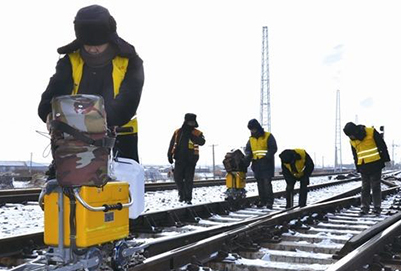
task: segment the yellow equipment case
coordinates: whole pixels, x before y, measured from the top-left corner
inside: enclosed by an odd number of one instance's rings
[[[108,242],[123,239],[128,236],[129,230],[129,209],[125,208],[118,210],[112,210],[105,212],[102,211],[98,212],[88,210],[77,201],[76,206],[76,244],[78,248],[83,248]],[[123,204],[129,202],[129,184],[125,182],[109,182],[101,188],[85,186],[81,187],[79,194],[86,203],[94,207],[102,207],[104,204],[111,205],[119,203]],[[44,196],[44,241],[46,245],[58,246],[58,194],[56,191]],[[68,197],[64,195],[64,246],[70,247],[70,201]]]
[[[226,187],[229,188],[233,188],[240,189],[245,187],[246,181],[246,173],[244,172],[236,172],[232,171],[234,172],[228,172],[226,176]]]

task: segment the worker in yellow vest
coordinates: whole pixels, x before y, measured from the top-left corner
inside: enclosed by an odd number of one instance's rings
[[[294,188],[296,181],[300,181],[299,200],[299,206],[302,207],[306,206],[307,198],[307,185],[309,185],[309,179],[314,169],[314,165],[313,161],[307,152],[303,149],[285,149],[279,156],[281,160],[282,173],[287,185],[286,188],[286,208],[290,208],[293,207]]]
[[[196,164],[199,159],[199,146],[204,145],[206,141],[202,132],[196,128],[198,127],[198,123],[196,119],[196,115],[192,113],[187,113],[184,118],[184,122],[181,127],[175,130],[171,139],[170,142],[167,155],[169,163],[173,164],[175,160],[174,173],[174,180],[177,186],[179,201],[184,202],[188,204],[192,204],[192,198],[193,182]]]
[[[98,5],[92,5],[82,8],[77,12],[74,22],[76,39],[65,46],[58,48],[58,53],[64,55],[58,61],[55,74],[51,78],[46,90],[42,95],[38,110],[39,116],[44,122],[48,121],[51,110],[51,101],[53,97],[64,95],[87,94],[93,94],[102,96],[105,102],[105,108],[107,115],[107,125],[112,126],[122,126],[131,127],[131,131],[117,137],[114,152],[118,156],[139,161],[137,144],[138,140],[137,135],[138,130],[137,125],[136,113],[140,101],[144,80],[143,64],[134,47],[119,37],[116,31],[116,22],[107,9]]]
[[[250,130],[251,134],[245,148],[245,164],[248,165],[252,162],[252,170],[257,181],[258,190],[260,202],[256,205],[260,207],[265,206],[270,209],[272,209],[274,201],[274,197],[271,180],[274,175],[275,169],[274,155],[277,150],[277,145],[274,136],[269,132],[265,132],[261,125],[256,119],[253,119],[248,122],[248,129]]]
[[[373,213],[379,215],[381,212],[381,174],[382,170],[385,166],[385,163],[390,161],[388,150],[385,142],[381,134],[380,134],[372,127],[367,127],[363,125],[357,125],[352,122],[348,122],[344,127],[343,132],[349,137],[355,165],[358,172],[361,173],[362,182],[361,203],[361,214],[365,214],[369,213],[371,199],[370,198],[370,191],[372,188],[373,209]]]

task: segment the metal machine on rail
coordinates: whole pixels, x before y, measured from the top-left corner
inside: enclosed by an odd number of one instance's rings
[[[129,234],[129,208],[143,200],[134,196],[130,189],[130,184],[125,181],[118,181],[112,177],[112,149],[118,131],[126,132],[126,128],[118,129],[107,127],[103,100],[100,96],[92,95],[67,95],[54,98],[52,102],[51,141],[55,172],[55,178],[48,181],[40,196],[39,202],[44,211],[44,241],[48,248],[45,253],[33,261],[14,269],[17,270],[52,270],[63,271],[108,269],[113,270],[126,270],[129,264],[140,262],[142,258],[141,253],[144,248],[132,240],[126,240]]]
[[[226,185],[227,189],[225,192],[225,200],[232,201],[243,199],[246,197],[246,192],[245,188],[246,182],[246,176],[247,168],[245,164],[244,155],[241,150],[237,149],[231,151],[226,154],[224,159],[223,164],[227,173],[226,176]]]

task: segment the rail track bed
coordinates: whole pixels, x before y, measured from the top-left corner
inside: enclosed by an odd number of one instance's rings
[[[255,221],[251,220],[245,225],[177,249],[148,258],[142,264],[134,266],[129,270],[228,270],[233,271],[242,270],[263,271],[278,270],[392,270],[401,263],[394,255],[399,255],[400,251],[401,227],[400,222],[401,196],[393,194],[398,192],[398,188],[391,188],[385,192],[389,194],[383,202],[383,212],[379,216],[372,214],[360,215],[359,196],[355,196],[323,203],[317,203],[307,207],[281,212],[274,212]],[[390,269],[377,269],[379,265]],[[390,228],[394,228],[391,233],[385,234]],[[373,244],[368,243],[375,239],[379,239]]]
[[[41,191],[41,188],[25,188],[23,189],[4,189],[0,190],[0,206],[9,203],[24,203],[30,201],[38,201],[39,195]],[[177,188],[175,182],[168,181],[168,182],[145,183],[145,192],[158,191],[173,190]],[[194,188],[202,187],[219,186],[225,185],[225,179],[212,179],[208,180],[199,180],[194,182]],[[333,173],[326,173],[328,172],[312,174],[312,177],[327,176],[331,176],[336,175],[341,177],[339,178],[345,178],[345,175],[355,175],[348,171],[346,172],[342,172],[342,174],[331,172]],[[275,176],[272,181],[283,181],[283,176]],[[249,178],[251,179],[247,179],[247,183],[253,183],[257,181],[253,178]]]
[[[249,197],[236,206],[226,201],[201,204],[154,212],[146,213],[142,215],[135,220],[130,220],[130,231],[132,234],[131,238],[149,239],[149,237],[154,238],[167,237],[175,235],[179,235],[185,232],[197,231],[214,226],[218,228],[225,224],[229,225],[252,216],[255,217],[272,211],[265,208],[256,208],[255,203],[259,198],[255,196]],[[0,239],[0,258],[5,255],[16,255],[39,248],[43,247],[43,228],[36,227],[36,229],[27,234],[14,234],[8,233],[6,238]],[[352,187],[358,187],[358,177],[344,180],[328,182],[323,184],[313,185],[309,187],[310,191],[309,196],[313,200],[314,194],[323,193],[327,194],[327,197],[336,194],[340,187],[358,193],[360,189]],[[23,227],[31,224],[29,223],[37,224],[37,221],[43,219],[40,208],[34,204],[29,204],[23,208],[28,208],[28,212],[22,215],[27,218],[27,222],[16,226],[13,231],[17,233],[23,230]],[[275,206],[285,206],[285,201],[282,197],[285,192],[275,192]],[[4,207],[10,209],[19,216],[21,208],[20,204],[9,204],[2,208],[5,213]],[[235,210],[239,210],[237,216],[231,213]],[[208,233],[207,237],[213,233]],[[170,250],[171,245],[167,246]],[[296,202],[297,196],[294,197]]]
[[[145,260],[138,264],[138,259],[134,260],[130,270],[169,270],[179,268],[190,268],[187,270],[203,270],[197,268],[210,268],[214,270],[327,270],[325,269],[265,269],[273,266],[263,267],[268,262],[272,264],[277,260],[277,265],[281,265],[279,259],[283,259],[288,262],[291,257],[298,260],[298,264],[304,264],[310,268],[311,263],[302,263],[300,258],[312,258],[305,255],[313,253],[318,255],[321,259],[312,265],[326,267],[334,262],[327,255],[331,244],[331,254],[336,250],[340,250],[344,243],[353,236],[371,227],[375,223],[390,217],[396,212],[391,202],[384,204],[386,211],[379,217],[372,216],[358,217],[359,207],[354,207],[337,216],[338,208],[326,204],[317,211],[307,211],[318,203],[306,208],[295,208],[288,210],[284,210],[285,201],[282,197],[285,191],[275,193],[275,209],[259,208],[255,206],[256,197],[250,197],[236,205],[221,202],[199,205],[187,206],[182,208],[144,214],[130,223],[131,237],[144,247]],[[9,260],[7,266],[14,266],[43,253],[43,233],[39,233],[0,240],[0,263]],[[319,197],[319,202],[341,198],[359,193],[361,188],[343,189],[342,193],[332,192],[326,186],[332,186],[334,191],[336,186],[357,182],[360,178],[352,178],[344,180],[326,183],[309,187],[310,191],[308,197],[313,198],[314,193],[321,193],[323,188],[326,198]],[[213,248],[207,256],[198,253],[196,249],[178,256],[183,251],[193,246],[202,247],[200,251],[207,251]],[[383,186],[394,193],[395,185],[388,181],[384,181]],[[252,233],[241,234],[232,238],[233,233],[244,229],[250,230]],[[301,247],[297,248],[294,244],[310,242],[309,250]],[[359,196],[354,196],[351,204],[358,205]],[[252,237],[260,223],[262,230],[258,230],[257,239]],[[219,241],[217,246],[213,240],[224,235],[224,241]],[[328,250],[317,249],[315,243],[320,244]],[[323,232],[324,227],[331,229],[327,233]],[[19,267],[13,270],[30,270]],[[106,266],[101,270],[108,270]],[[361,225],[356,225],[359,220]],[[313,212],[308,214],[303,212]]]
[[[277,271],[290,270],[326,270],[332,265],[337,262],[336,255],[352,237],[356,236],[369,229],[373,226],[391,216],[389,215],[382,215],[378,216],[371,214],[363,216],[359,215],[360,208],[356,207],[349,207],[351,208],[339,210],[335,212],[324,215],[320,214],[312,214],[312,216],[305,216],[298,220],[293,220],[276,227],[279,228],[273,238],[258,242],[257,245],[238,249],[235,254],[230,254],[224,258],[215,260],[207,265],[216,270],[246,270],[243,266],[252,266],[257,267],[253,270],[273,270]],[[387,202],[384,213],[388,213],[389,203]]]

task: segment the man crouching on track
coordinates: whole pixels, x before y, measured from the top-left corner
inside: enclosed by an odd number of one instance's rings
[[[309,179],[314,169],[314,164],[312,159],[304,149],[285,149],[279,156],[281,160],[282,164],[282,169],[283,175],[287,184],[286,189],[286,208],[290,208],[293,207],[294,186],[296,181],[300,181],[299,204],[300,208],[306,206],[307,198],[307,185],[309,185]]]
[[[179,195],[179,202],[185,202],[188,204],[192,204],[192,197],[193,181],[196,164],[199,158],[199,146],[203,146],[205,143],[205,139],[202,132],[195,128],[199,126],[196,120],[196,115],[188,112],[185,116],[183,126],[174,132],[169,145],[168,154],[168,160],[171,165],[175,159],[174,179],[176,183]]]
[[[381,214],[381,171],[385,166],[385,162],[389,162],[390,159],[386,144],[382,137],[374,128],[366,127],[363,125],[357,125],[352,122],[348,122],[343,129],[344,133],[349,137],[355,164],[357,171],[361,173],[362,182],[361,205],[361,214],[366,214],[369,212],[370,200],[370,190],[372,187],[372,194],[374,210],[372,211],[376,214]]]
[[[259,207],[266,205],[267,208],[272,209],[274,200],[272,185],[271,181],[275,170],[274,155],[277,151],[277,145],[274,136],[269,132],[265,132],[261,125],[256,119],[251,119],[248,124],[248,128],[251,132],[251,135],[247,143],[245,151],[246,158],[245,156],[246,165],[249,165],[252,161],[252,169],[257,182],[260,200]]]

